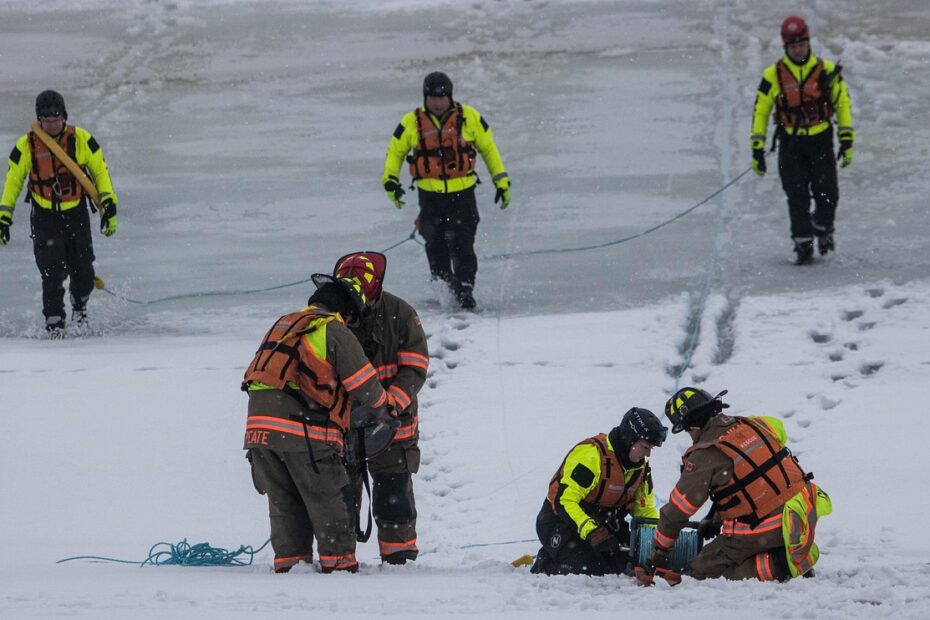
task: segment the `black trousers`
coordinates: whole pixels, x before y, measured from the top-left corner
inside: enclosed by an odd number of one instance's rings
[[[575,526],[566,522],[554,512],[549,502],[545,499],[537,517],[536,524],[537,535],[542,545],[532,572],[553,575],[578,574],[592,575],[621,574],[626,566],[628,554],[612,555],[603,555],[596,551],[590,544],[579,537]]]
[[[835,214],[839,196],[836,163],[834,151],[832,129],[815,136],[782,136],[779,141],[778,164],[783,189],[787,197],[793,239],[810,238],[817,234],[833,233]],[[810,205],[812,196],[815,206],[812,219]]]
[[[75,312],[84,311],[94,284],[93,251],[89,212],[83,204],[66,211],[58,211],[32,206],[31,226],[36,264],[41,274],[43,297],[43,313],[48,324],[63,322],[66,316],[64,305],[64,279],[70,278],[69,288],[72,308]]]
[[[415,561],[418,555],[416,523],[417,516],[412,477],[419,470],[420,456],[418,437],[393,443],[387,450],[367,462],[371,478],[371,508],[376,523],[380,554],[383,560],[389,561],[389,556]],[[358,515],[362,500],[363,484],[361,467],[348,465],[347,470],[354,492],[353,515]]]
[[[450,284],[454,292],[458,292],[462,287],[473,288],[477,269],[477,258],[474,251],[474,244],[479,218],[475,195],[475,186],[460,192],[444,194],[419,190],[418,195],[420,208],[419,219],[419,231],[425,240],[426,252],[432,277],[440,279]]]

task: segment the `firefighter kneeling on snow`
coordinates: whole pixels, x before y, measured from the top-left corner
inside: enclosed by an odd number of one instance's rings
[[[687,574],[695,578],[758,579],[762,581],[782,581],[809,573],[820,555],[814,537],[818,517],[831,513],[830,497],[811,481],[813,476],[805,472],[786,446],[787,438],[783,423],[775,417],[760,416],[744,417],[720,415],[727,406],[720,399],[726,392],[713,396],[700,388],[686,387],[675,393],[666,403],[666,415],[672,423],[672,433],[688,431],[694,443],[683,455],[681,476],[660,513],[653,550],[645,566],[636,568],[637,582],[650,586],[657,569],[664,577],[671,550],[682,528],[709,498],[713,500],[715,516],[702,521],[699,531],[708,538],[720,527],[720,534],[691,561]],[[676,575],[669,583],[678,582]]]
[[[659,516],[654,504],[653,487],[648,459],[652,448],[661,446],[668,431],[654,414],[643,408],[632,408],[624,416],[620,424],[607,434],[600,434],[578,443],[568,454],[550,483],[549,493],[537,517],[536,528],[542,546],[531,569],[531,573],[601,575],[622,573],[627,566],[630,532],[624,518],[627,514],[651,518]]]

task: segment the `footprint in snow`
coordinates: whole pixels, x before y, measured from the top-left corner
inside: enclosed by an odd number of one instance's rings
[[[842,313],[843,320],[848,322],[859,318],[864,315],[864,310],[847,310]]]
[[[830,334],[816,331],[810,331],[809,335],[813,342],[819,344],[823,344],[828,342],[832,339]]]
[[[460,343],[454,340],[445,337],[442,341],[442,347],[447,350],[452,351],[456,351],[461,347]]]
[[[824,395],[820,395],[819,404],[822,410],[831,410],[837,406],[842,402],[839,400],[834,400]]]
[[[883,296],[885,292],[883,288],[872,288],[865,291],[870,297],[875,298]]]
[[[889,309],[899,305],[901,305],[907,302],[908,298],[897,298],[891,299],[885,302],[882,306],[883,309]]]
[[[877,322],[864,322],[859,325],[859,330],[862,331],[866,331],[870,330],[875,327],[876,323]]]
[[[843,347],[851,351],[856,351],[860,348],[857,342],[848,342],[843,344]]]
[[[842,351],[833,351],[828,355],[830,362],[838,362],[843,360],[844,356]]]
[[[860,374],[864,376],[870,376],[876,373],[884,366],[884,362],[873,362],[871,363],[866,363],[860,366]]]

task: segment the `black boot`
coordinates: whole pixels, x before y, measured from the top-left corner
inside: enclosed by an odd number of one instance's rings
[[[803,265],[811,262],[814,254],[813,241],[811,238],[797,238],[795,241],[794,251],[797,255],[795,263],[797,265]]]
[[[462,309],[467,310],[473,310],[476,306],[476,302],[473,296],[473,284],[463,283],[458,286],[455,295]]]
[[[818,250],[820,255],[826,255],[828,252],[835,251],[835,244],[832,232],[817,235],[817,240]]]

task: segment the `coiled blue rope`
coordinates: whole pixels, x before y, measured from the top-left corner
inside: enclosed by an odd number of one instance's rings
[[[58,560],[56,564],[79,560],[115,563],[132,564],[142,566],[150,565],[159,566],[175,565],[184,566],[242,566],[251,565],[255,556],[270,543],[270,538],[256,550],[250,545],[240,546],[238,550],[232,552],[225,549],[212,547],[207,542],[191,545],[184,539],[176,544],[160,542],[151,547],[147,558],[143,561],[118,559],[99,556],[76,556]],[[495,542],[466,544],[456,548],[467,549],[537,542],[536,538]],[[430,550],[422,551],[419,555],[424,555],[438,552],[438,547]]]
[[[191,545],[184,539],[176,544],[161,542],[157,543],[151,547],[147,559],[140,561],[125,560],[98,556],[76,556],[63,559],[56,562],[58,564],[76,560],[85,560],[116,563],[135,564],[142,566],[150,564],[157,566],[169,565],[192,566],[242,566],[251,565],[255,555],[262,551],[270,542],[270,538],[256,550],[250,545],[243,545],[234,551],[213,547],[207,542]]]

